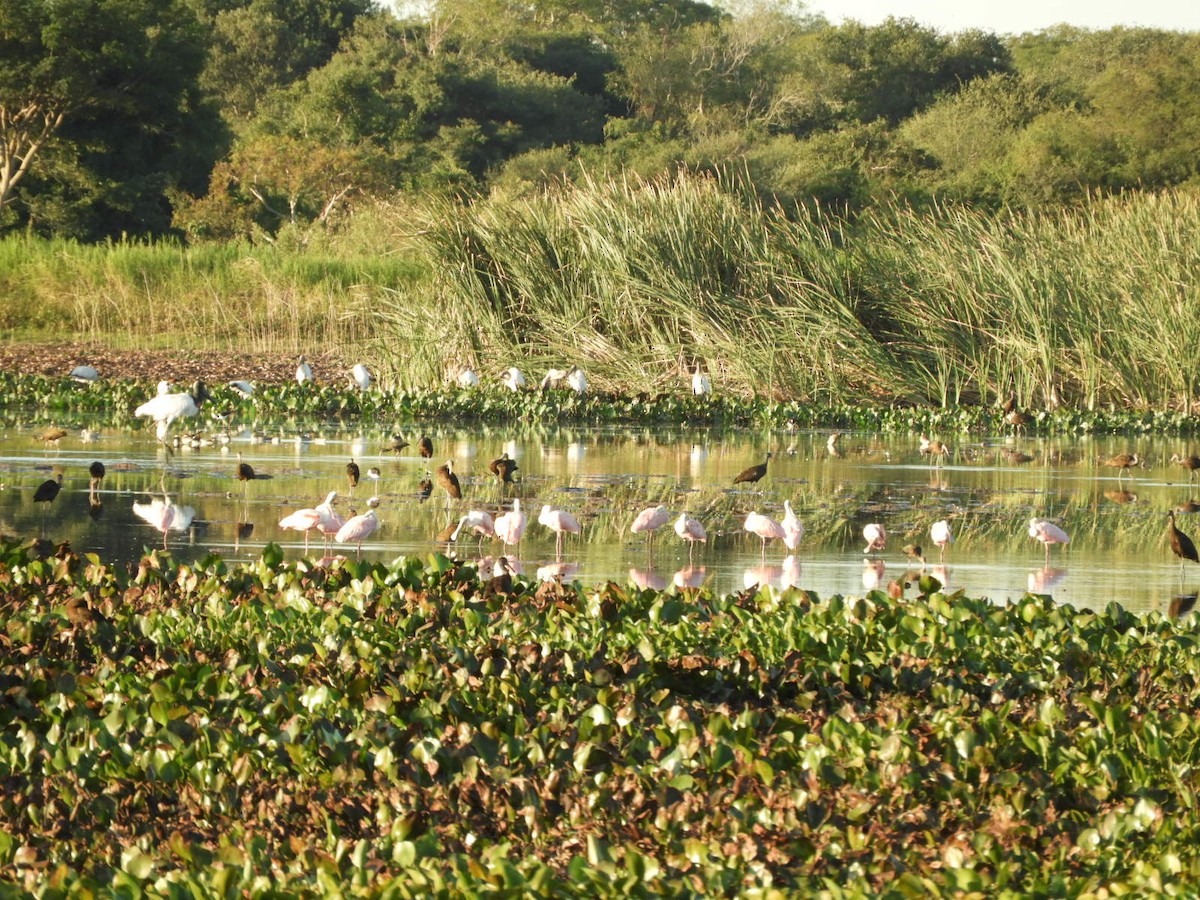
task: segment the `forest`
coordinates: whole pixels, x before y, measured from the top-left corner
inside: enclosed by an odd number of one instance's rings
[[[794,210],[815,205],[851,216],[878,205],[966,203],[986,211],[1081,204],[1098,194],[1196,185],[1200,141],[1200,34],[1125,28],[1094,32],[1064,26],[1030,34],[943,33],[908,19],[835,25],[786,0],[749,0],[715,4],[684,0],[443,0],[396,9],[361,0],[6,0],[0,7],[0,232],[80,240],[172,237],[192,243],[242,240],[305,246],[345,232],[357,214],[435,197],[511,199],[612,178],[647,179],[680,172],[736,174],[764,205]]]

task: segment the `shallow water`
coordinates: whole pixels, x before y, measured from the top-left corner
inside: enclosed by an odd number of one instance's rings
[[[397,456],[380,453],[392,428],[355,429],[312,423],[257,437],[248,430],[231,432],[229,443],[165,451],[146,430],[108,429],[86,440],[75,430],[54,448],[35,439],[42,427],[7,424],[0,433],[0,533],[62,541],[112,562],[131,562],[164,539],[141,515],[169,496],[177,515],[165,541],[176,558],[192,560],[215,550],[228,558],[255,558],[267,542],[281,543],[290,557],[304,555],[304,537],[278,528],[279,519],[337,489],[341,514],[366,511],[366,498],[378,494],[380,528],[362,547],[364,557],[383,559],[441,551],[472,559],[500,554],[500,542],[461,539],[454,547],[436,540],[437,534],[472,507],[498,514],[517,496],[534,520],[516,554],[524,574],[549,576],[556,556],[553,535],[535,522],[543,502],[567,508],[583,520],[583,535],[567,537],[558,572],[589,584],[608,579],[654,587],[705,582],[720,591],[739,590],[757,583],[792,584],[820,595],[855,594],[922,571],[899,548],[908,543],[925,544],[926,571],[965,592],[1004,604],[1033,589],[1077,606],[1098,609],[1115,600],[1136,611],[1169,610],[1173,600],[1200,587],[1200,568],[1189,562],[1182,572],[1166,541],[1166,511],[1200,494],[1184,469],[1166,463],[1172,453],[1195,452],[1180,441],[1165,439],[958,438],[953,459],[933,468],[918,452],[916,438],[847,433],[833,456],[826,445],[828,433],[710,432],[675,429],[426,429],[436,443],[434,459],[423,460],[412,446]],[[662,502],[676,515],[685,507],[709,528],[709,542],[689,552],[668,525],[659,531],[653,545],[627,529],[640,508]],[[784,500],[790,500],[808,532],[794,555],[774,541],[765,548],[741,526],[751,509],[780,519]],[[463,482],[464,500],[452,503],[436,485],[430,499],[420,500],[419,483],[448,458]],[[1045,552],[1025,531],[1032,515],[1049,517],[1067,529],[1072,542]],[[501,491],[486,464],[505,450],[519,462],[518,485]],[[926,529],[936,519],[949,518],[956,536],[940,569]],[[1142,452],[1153,465],[1124,475],[1100,466],[1098,461],[1125,450]],[[863,553],[862,526],[881,522],[889,531],[888,547],[875,558]],[[732,486],[736,473],[762,460],[768,448],[775,452],[766,477],[759,484]],[[62,468],[63,490],[51,504],[34,504],[35,488]],[[94,460],[104,461],[108,473],[90,505],[87,467]],[[236,480],[238,450],[262,477],[248,483]],[[351,457],[361,466],[363,481],[351,492],[344,470]],[[1016,464],[1001,453],[1006,446],[1028,452],[1034,460]],[[1180,527],[1192,533],[1194,516],[1180,514]],[[324,552],[316,532],[310,542],[312,556]],[[371,466],[380,468],[381,481],[367,479]],[[415,446],[418,429],[405,433]]]

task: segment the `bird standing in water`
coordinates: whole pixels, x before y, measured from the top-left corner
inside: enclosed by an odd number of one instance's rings
[[[453,460],[447,460],[445,464],[437,468],[435,475],[438,484],[446,491],[450,498],[455,499],[461,499],[462,495],[460,483],[457,476],[453,471]]]
[[[685,511],[680,514],[674,525],[674,530],[680,538],[689,544],[689,562],[692,557],[695,543],[707,541],[707,534],[703,525],[696,519],[692,517]]]
[[[358,485],[360,478],[360,466],[352,459],[346,464],[346,474],[351,493]]]
[[[513,484],[512,472],[519,470],[516,462],[509,457],[506,450],[502,456],[491,461],[488,467],[490,472],[495,475],[498,481],[503,484]]]
[[[1051,544],[1068,544],[1070,539],[1066,532],[1060,527],[1045,519],[1035,517],[1030,520],[1028,531],[1029,536],[1041,542],[1045,548],[1045,565],[1049,566],[1049,555]]]
[[[867,543],[863,551],[865,553],[875,553],[885,549],[887,536],[885,527],[879,523],[870,523],[865,526],[863,530],[863,536]]]
[[[930,529],[930,534],[931,540],[939,549],[939,562],[943,561],[946,546],[953,542],[953,535],[950,524],[947,520],[939,520],[932,525]]]
[[[766,474],[768,461],[772,458],[772,453],[768,452],[763,462],[760,464],[746,468],[734,478],[733,484],[746,483],[755,483],[762,479]]]
[[[379,522],[376,512],[379,502],[378,497],[371,497],[368,502],[368,513],[357,515],[346,521],[338,530],[334,539],[339,543],[353,542],[357,544],[356,554],[361,556],[361,544],[378,528]]]
[[[1180,560],[1181,574],[1184,561],[1188,560],[1200,563],[1200,557],[1193,541],[1176,526],[1174,509],[1168,512],[1168,537],[1172,551]]]
[[[577,518],[567,511],[555,508],[547,504],[543,506],[538,518],[539,523],[556,533],[556,559],[561,557],[564,533],[581,533],[581,525]]]
[[[762,541],[762,557],[765,558],[765,549],[767,541],[773,539],[783,540],[786,536],[780,523],[767,516],[754,511],[748,514],[744,523],[744,530],[760,537]]]

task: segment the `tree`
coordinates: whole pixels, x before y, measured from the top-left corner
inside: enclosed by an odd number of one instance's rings
[[[56,230],[55,221],[69,223],[64,230],[86,238],[114,232],[146,233],[163,229],[170,220],[166,193],[188,170],[206,172],[218,138],[214,117],[201,101],[196,80],[203,61],[203,44],[194,14],[174,0],[6,0],[0,4],[0,205],[0,221],[22,219],[44,230]]]

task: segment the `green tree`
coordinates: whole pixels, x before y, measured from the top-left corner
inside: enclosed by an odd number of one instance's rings
[[[168,192],[198,174],[202,181],[223,139],[213,111],[202,103],[197,81],[205,48],[195,15],[178,0],[6,0],[0,4],[0,197],[0,214],[5,222],[24,222],[39,230],[91,238],[114,233],[153,234],[169,227]]]

